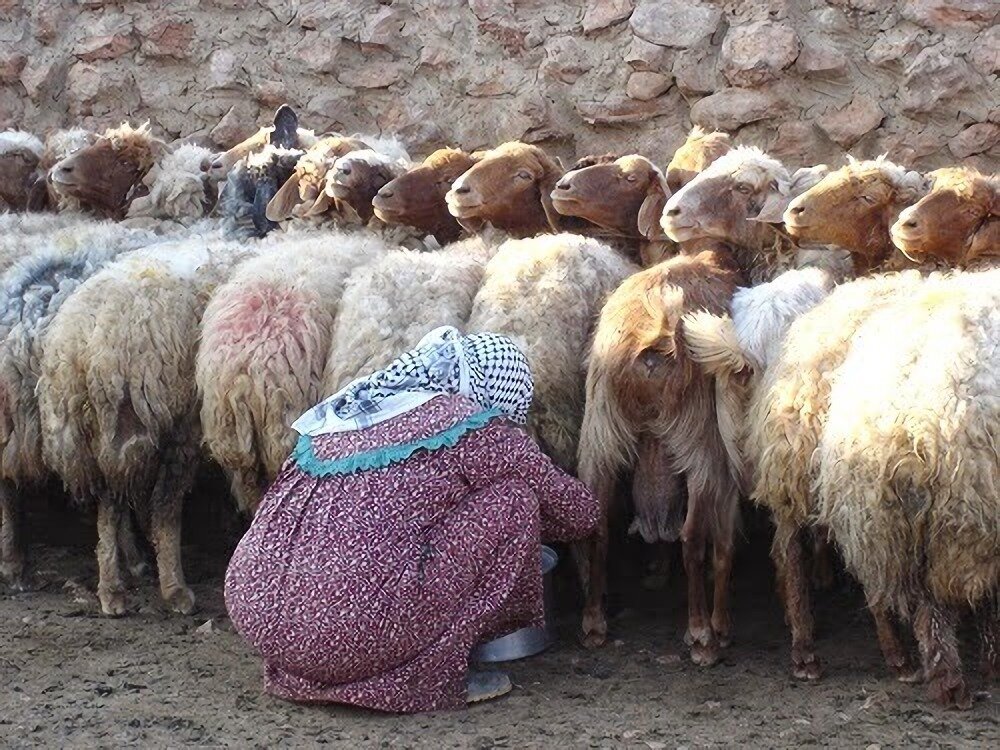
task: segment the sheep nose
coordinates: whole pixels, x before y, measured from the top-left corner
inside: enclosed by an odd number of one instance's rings
[[[471,192],[469,187],[464,185],[453,188],[455,193],[460,194],[467,194]]]
[[[386,198],[392,198],[394,195],[394,191],[383,188],[378,193],[379,197]]]
[[[73,167],[71,166],[61,166],[59,169],[59,173],[70,174],[73,172]]]
[[[801,215],[804,211],[804,206],[800,205],[793,205],[788,209],[792,215]]]
[[[902,222],[902,226],[907,229],[918,229],[918,222],[913,219],[909,219]]]
[[[565,180],[561,180],[554,186],[558,190],[569,190],[570,186],[569,182]]]
[[[681,212],[680,208],[674,207],[673,208],[669,208],[665,210],[665,215],[671,217],[675,217],[679,216]]]

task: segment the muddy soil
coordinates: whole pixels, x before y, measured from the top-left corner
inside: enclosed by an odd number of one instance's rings
[[[343,707],[297,706],[263,695],[259,662],[229,626],[221,594],[221,580],[232,537],[198,520],[189,523],[202,537],[185,549],[188,576],[199,599],[199,612],[189,617],[168,614],[161,608],[153,579],[137,581],[130,592],[130,616],[116,620],[100,617],[93,593],[97,578],[89,523],[67,513],[33,522],[33,554],[40,590],[24,593],[0,591],[0,747],[309,747],[314,746],[475,748],[508,747],[692,748],[699,747],[1000,747],[1000,708],[996,686],[983,684],[973,652],[966,655],[967,671],[978,700],[968,713],[947,712],[926,701],[923,686],[896,683],[884,672],[870,619],[856,588],[843,583],[817,606],[818,646],[825,665],[825,679],[811,685],[794,681],[788,671],[788,642],[763,543],[743,544],[736,566],[734,619],[737,639],[721,664],[704,670],[689,663],[681,640],[684,623],[683,575],[675,569],[666,590],[650,592],[637,587],[622,594],[609,646],[591,653],[575,645],[572,595],[561,596],[560,643],[543,656],[508,666],[516,689],[507,698],[462,712],[397,718]]]

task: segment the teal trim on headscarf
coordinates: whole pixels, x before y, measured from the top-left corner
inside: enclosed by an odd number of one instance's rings
[[[454,447],[465,434],[482,427],[495,418],[505,415],[498,409],[491,409],[473,415],[434,435],[401,445],[389,446],[336,459],[319,459],[315,454],[312,443],[313,438],[304,434],[299,437],[292,456],[298,468],[309,475],[318,478],[355,473],[361,471],[381,469],[403,461],[421,449],[431,451],[446,447]]]

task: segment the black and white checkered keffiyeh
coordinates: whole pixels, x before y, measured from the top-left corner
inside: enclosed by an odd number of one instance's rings
[[[382,370],[354,381],[301,416],[292,426],[300,434],[311,436],[364,429],[411,410],[442,394],[465,395],[486,409],[497,409],[517,424],[525,424],[533,393],[532,377],[526,357],[510,338],[496,334],[484,333],[463,336],[456,328],[448,326],[436,329],[423,338],[416,348],[404,353]]]

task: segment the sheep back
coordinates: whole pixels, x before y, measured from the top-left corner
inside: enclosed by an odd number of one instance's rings
[[[327,234],[276,239],[258,257],[243,265],[227,283],[218,288],[209,303],[202,323],[202,344],[194,375],[202,398],[201,419],[204,442],[231,479],[237,503],[244,512],[254,511],[264,484],[274,478],[295,443],[290,423],[317,401],[335,317],[347,277],[356,268],[374,260],[386,250],[377,238],[360,235]]]
[[[574,472],[584,404],[584,384],[587,352],[598,314],[609,294],[638,268],[611,248],[594,239],[570,234],[559,234],[505,242],[486,266],[484,281],[475,298],[468,326],[470,332],[493,332],[508,335],[522,348],[531,365],[535,386],[535,393],[529,417],[529,430],[559,466]]]

